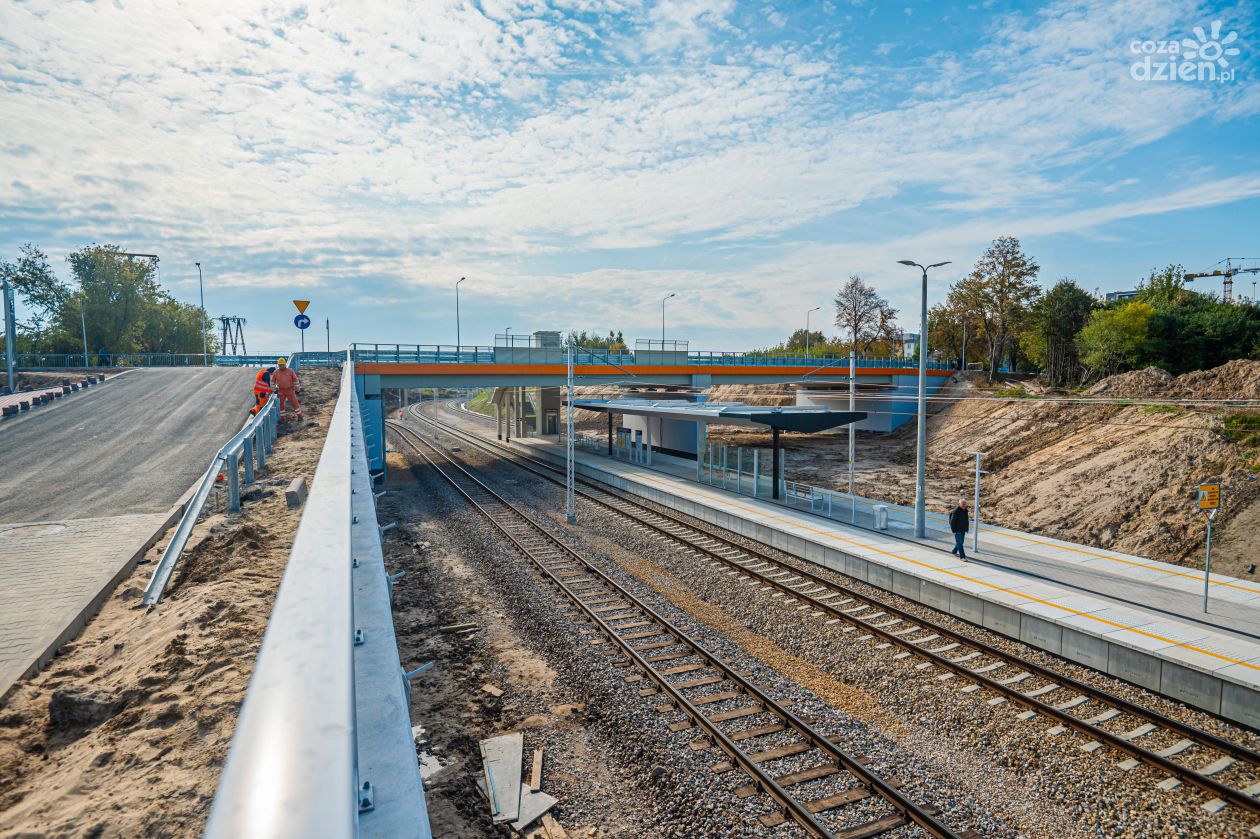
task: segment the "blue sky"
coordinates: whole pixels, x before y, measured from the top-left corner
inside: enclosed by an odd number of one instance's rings
[[[745,349],[781,341],[814,305],[818,327],[840,282],[855,272],[875,284],[916,328],[916,275],[895,260],[954,261],[934,279],[933,302],[1001,235],[1015,235],[1040,263],[1046,285],[1066,275],[1101,291],[1130,288],[1152,267],[1175,262],[1200,270],[1227,256],[1260,257],[1260,46],[1255,5],[1125,0],[1074,2],[736,2],[732,0],[564,0],[225,2],[23,0],[0,5],[0,250],[10,258],[26,240],[45,248],[64,277],[66,252],[93,241],[161,255],[162,278],[181,300],[197,300],[195,260],[204,265],[208,313],[245,315],[250,349],[287,349],[295,343],[291,298],[310,298],[313,321],[332,320],[333,341],[454,342],[454,282],[462,275],[463,342],[489,344],[495,333],[567,328],[622,329],[628,338],[660,336],[660,299],[670,292],[668,335],[714,351]],[[1160,47],[1198,35],[1231,48],[1227,80],[1135,78],[1134,63],[1169,60]]]

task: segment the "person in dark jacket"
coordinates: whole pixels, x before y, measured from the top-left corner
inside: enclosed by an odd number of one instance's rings
[[[969,529],[969,515],[966,501],[960,500],[956,508],[949,514],[949,524],[955,540],[955,545],[951,552],[966,562],[964,543],[966,534]]]

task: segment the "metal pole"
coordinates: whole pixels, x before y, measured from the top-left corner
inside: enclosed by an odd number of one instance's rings
[[[1211,547],[1212,525],[1216,510],[1213,510],[1208,513],[1207,522],[1206,553],[1205,568],[1204,591],[1204,612],[1208,613],[1209,591],[1210,565],[1211,559]]]
[[[15,376],[15,316],[13,296],[7,276],[3,280],[3,295],[2,302],[4,307],[6,367],[7,376],[6,381],[7,392],[12,393],[17,392]]]
[[[208,344],[204,298],[204,290],[202,272],[200,262],[195,262],[199,276],[199,288],[203,341],[203,366],[208,365]]]
[[[576,517],[574,499],[574,445],[573,440],[574,428],[573,409],[574,389],[574,371],[573,346],[571,342],[567,342],[567,380],[566,384],[567,394],[566,447],[566,502],[567,520],[570,525],[576,524]]]
[[[988,473],[981,469],[981,459],[989,453],[977,451],[973,453],[976,457],[975,472],[974,501],[973,541],[972,548],[974,553],[978,553],[978,537],[980,526],[981,480],[981,476]]]
[[[779,436],[780,432],[778,427],[772,427],[772,499],[780,499],[781,463],[781,458]]]
[[[330,319],[326,319],[326,351],[331,353],[330,330]]]
[[[965,371],[967,368],[967,321],[964,316],[962,323],[963,327],[962,340],[962,356],[960,364],[960,369]]]
[[[917,424],[916,492],[914,522],[914,530],[916,538],[926,538],[925,487],[926,450],[927,446],[926,425],[926,373],[927,351],[927,268],[922,268],[921,308],[921,326],[918,346],[919,356]]]
[[[848,425],[848,491],[851,501],[851,521],[855,523],[856,519],[855,480],[854,470],[855,450],[855,423],[851,422]],[[849,370],[849,410],[852,414],[855,410],[856,366],[856,357],[855,348],[851,346]]]
[[[457,361],[459,354],[459,349],[461,344],[460,317],[459,285],[466,280],[466,277],[461,277],[455,286],[456,300],[457,343],[456,348]]]
[[[665,338],[666,334],[665,323],[665,302],[676,295],[676,293],[671,293],[662,299],[661,303],[662,309],[662,333],[661,331],[662,339],[662,345],[661,350],[665,351]]]
[[[753,450],[752,474],[753,478],[753,498],[758,497],[759,491],[759,449],[755,448]]]
[[[812,312],[820,309],[822,307],[815,307],[812,309],[807,311],[806,318],[806,358],[810,357],[810,328],[809,323]]]
[[[85,301],[81,301],[81,323],[83,346],[83,358],[84,368],[88,367],[88,345],[87,341],[84,309]]]

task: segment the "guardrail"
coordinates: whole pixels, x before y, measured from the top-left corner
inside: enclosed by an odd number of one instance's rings
[[[379,344],[352,344],[354,361],[373,363],[441,363],[490,364],[504,358],[519,364],[540,363],[556,363],[546,351],[557,354],[561,351],[559,347],[497,347],[480,346]],[[775,355],[760,353],[699,351],[686,353],[685,365],[696,366],[808,367],[821,369],[812,372],[816,375],[826,370],[840,376],[847,372],[849,356],[817,355]],[[592,348],[581,348],[582,363],[628,366],[640,363],[634,351],[612,353]],[[917,370],[919,362],[912,358],[890,357],[858,358],[858,367],[873,368]],[[642,350],[647,364],[662,364],[660,350]],[[928,368],[936,370],[954,369],[950,362],[928,361]]]
[[[358,783],[352,590],[352,405],[355,399],[352,364],[345,365],[340,393],[285,571],[265,633],[204,834],[208,839],[240,839],[244,837],[353,837],[358,835]]]
[[[266,460],[272,449],[278,432],[280,405],[277,395],[273,394],[262,409],[247,422],[218,452],[198,483],[172,538],[165,549],[144,592],[144,603],[150,607],[159,602],[196,524],[221,474],[226,478],[229,510],[240,510],[241,471],[243,466],[245,484],[254,482],[255,466],[260,471],[265,468]],[[294,370],[302,362],[300,354],[295,354],[290,361]]]
[[[56,354],[19,353],[15,355],[15,367],[24,370],[57,369],[156,367],[241,366],[264,366],[274,364],[279,357],[284,357],[285,353],[264,353],[244,355],[161,353],[91,353],[86,356],[82,353]],[[334,366],[345,360],[345,352],[309,352],[304,354],[309,360],[307,366]]]

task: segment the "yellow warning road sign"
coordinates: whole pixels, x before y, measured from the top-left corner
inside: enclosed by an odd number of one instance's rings
[[[1219,508],[1220,496],[1220,485],[1201,485],[1199,488],[1199,509],[1204,510],[1213,510]]]
[[[310,303],[310,300],[293,300],[293,302],[300,314],[304,314],[306,310]]]

